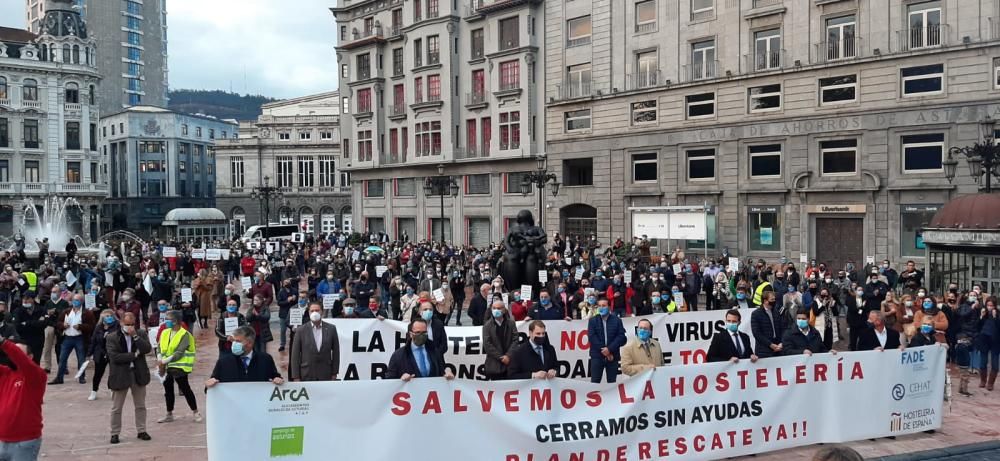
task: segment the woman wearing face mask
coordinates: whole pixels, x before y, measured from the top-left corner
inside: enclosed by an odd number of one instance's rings
[[[589,319],[594,316],[598,315],[597,296],[597,291],[590,291],[585,294],[584,300],[578,304],[578,309],[581,319]]]
[[[404,293],[400,299],[400,306],[402,313],[402,321],[407,324],[414,318],[414,313],[419,305],[420,297],[414,291],[413,287],[404,284]]]
[[[979,330],[974,339],[974,346],[972,360],[972,368],[977,369],[980,379],[978,388],[987,388],[992,392],[1000,367],[998,360],[1000,356],[1000,314],[998,314],[998,302],[997,297],[991,296],[986,299],[984,307],[979,310]]]
[[[219,354],[225,354],[230,352],[232,337],[226,334],[225,321],[226,318],[237,318],[237,327],[247,325],[246,319],[239,311],[239,306],[236,301],[230,300],[227,305],[226,309],[217,323],[215,330],[216,337],[218,338]]]
[[[99,322],[91,336],[89,347],[87,354],[93,362],[94,366],[94,373],[92,381],[92,389],[88,398],[89,402],[97,399],[99,386],[109,363],[106,347],[106,337],[119,329],[118,323],[113,310],[106,309],[101,312]]]
[[[515,321],[521,321],[525,319],[532,307],[532,304],[531,300],[522,300],[520,290],[516,290],[509,293],[510,307],[510,312]]]
[[[845,306],[847,310],[847,321],[849,328],[849,350],[856,351],[862,334],[867,328],[868,310],[865,306],[864,295],[864,290],[861,286],[853,287],[849,295],[845,297]]]
[[[254,344],[255,351],[266,351],[266,344],[274,339],[270,327],[270,309],[263,304],[263,298],[259,296],[254,296],[252,303],[252,308],[247,312],[246,319],[249,325],[254,329],[256,336]]]
[[[127,288],[121,295],[115,309],[117,318],[122,318],[127,313],[131,313],[140,321],[142,326],[150,325],[149,319],[144,308],[143,310],[141,302],[135,299],[135,290],[131,288]]]
[[[803,309],[805,305],[803,298],[802,293],[798,291],[796,285],[790,284],[787,287],[787,292],[782,299],[782,308],[780,313],[786,325],[786,330],[794,330],[796,321],[795,320],[796,313]]]
[[[948,329],[949,323],[947,316],[940,308],[944,305],[943,301],[930,296],[923,298],[920,310],[914,314],[913,324],[922,325],[925,317],[931,317],[931,323],[935,329],[935,334],[940,342],[947,342],[945,333]]]
[[[191,286],[193,297],[197,302],[199,307],[198,312],[198,318],[201,328],[208,329],[208,321],[212,316],[213,307],[217,304],[218,293],[216,291],[217,282],[219,281],[217,277],[211,276],[207,270],[202,269],[194,280]]]
[[[885,314],[886,322],[886,327],[902,335],[901,338],[901,344],[906,344],[905,335],[903,335],[903,328],[905,316],[905,311],[902,303],[897,300],[894,291],[888,291],[884,299],[880,305],[880,310]]]
[[[198,410],[196,399],[188,381],[188,377],[194,369],[196,351],[195,340],[192,334],[181,325],[180,311],[169,311],[166,315],[165,323],[166,328],[159,334],[157,344],[157,353],[160,376],[165,376],[164,384],[166,404],[166,415],[156,422],[165,423],[174,421],[173,412],[175,400],[174,383],[185,399],[191,411],[194,422],[201,422],[202,418]]]

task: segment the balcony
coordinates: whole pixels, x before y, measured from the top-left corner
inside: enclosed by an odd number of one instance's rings
[[[107,194],[108,188],[106,184],[84,183],[60,183],[55,185],[55,192],[60,193],[77,194],[82,193]]]
[[[18,183],[4,182],[0,184],[0,195],[10,195],[33,194],[45,194],[49,192],[49,184],[33,183]]]
[[[626,90],[637,90],[655,87],[663,84],[664,80],[662,72],[659,70],[651,70],[649,71],[626,75]]]
[[[414,103],[410,105],[410,109],[416,110],[434,107],[439,107],[443,105],[443,103],[440,94],[435,95],[427,95],[426,98],[420,98],[416,99]]]
[[[478,108],[482,108],[487,107],[488,103],[485,90],[480,89],[480,90],[468,93],[466,93],[466,100],[465,107],[471,109]]]
[[[684,66],[684,73],[689,79],[689,81],[693,81],[711,79],[717,77],[717,73],[718,61],[703,61]]]
[[[73,111],[78,112],[82,111],[82,105],[77,103],[65,103],[64,107],[66,111]]]
[[[573,82],[565,85],[561,84],[556,84],[559,99],[563,100],[588,97],[592,95],[592,83],[589,81],[582,81],[580,82]]]
[[[904,52],[921,49],[939,47],[947,44],[948,24],[935,24],[922,27],[909,28],[897,31],[897,52]]]
[[[23,108],[27,108],[41,110],[42,106],[42,105],[41,101],[22,100],[21,103],[21,107]]]
[[[502,81],[500,82],[498,90],[492,92],[495,97],[509,96],[512,95],[520,94],[522,90],[519,80],[517,81],[510,81],[506,82]]]
[[[389,106],[388,117],[390,120],[394,120],[405,119],[407,115],[407,109],[405,103],[399,102],[396,104]]]
[[[787,61],[785,50],[773,50],[769,51],[763,51],[750,55],[744,55],[744,59],[746,64],[746,68],[751,72],[763,72],[782,69]]]
[[[861,49],[862,37],[848,36],[840,40],[832,41],[824,41],[816,44],[816,56],[819,63],[824,63],[855,59],[862,57]]]
[[[589,36],[572,39],[567,38],[566,44],[566,48],[570,48],[574,47],[587,45],[591,43],[591,36],[587,35]]]
[[[488,145],[479,146],[475,146],[463,148],[457,148],[453,149],[453,156],[455,160],[463,160],[474,159],[489,158],[489,152]]]
[[[381,154],[379,157],[379,165],[395,165],[402,164],[406,162],[406,158],[405,154],[401,155],[398,153],[389,153],[385,154]]]
[[[403,26],[400,24],[395,24],[390,27],[389,39],[390,38],[400,37],[402,34],[402,30]]]
[[[0,98],[0,106],[5,106],[10,107],[11,103],[10,99],[8,98]]]
[[[477,45],[472,47],[471,54],[471,60],[484,59],[484,47],[481,41]]]
[[[540,3],[542,0],[472,0],[466,10],[467,16],[484,15],[530,3]]]
[[[371,43],[384,42],[383,29],[381,25],[376,25],[368,29],[360,31],[354,28],[350,40],[339,46],[340,49],[351,49],[366,45]]]
[[[427,57],[427,65],[432,65],[439,64],[440,62],[440,53],[438,52],[428,52]]]
[[[653,22],[649,22],[635,25],[635,33],[642,33],[651,32],[656,30],[657,25],[656,21],[651,21]]]

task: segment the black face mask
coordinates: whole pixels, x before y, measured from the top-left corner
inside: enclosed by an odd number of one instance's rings
[[[538,337],[532,337],[531,339],[533,344],[537,346],[545,346],[549,344],[549,341],[547,335],[546,336]]]

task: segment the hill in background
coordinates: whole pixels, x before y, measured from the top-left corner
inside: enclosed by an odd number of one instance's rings
[[[193,114],[198,113],[214,116],[220,119],[234,119],[242,121],[255,120],[261,113],[261,105],[277,100],[261,95],[244,95],[218,90],[191,90],[181,89],[169,91],[169,110]]]

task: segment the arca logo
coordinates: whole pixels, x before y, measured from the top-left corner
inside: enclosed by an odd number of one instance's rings
[[[308,401],[309,397],[306,388],[302,388],[298,390],[292,389],[281,389],[276,386],[273,391],[269,401],[284,401],[289,400],[295,402],[302,400]]]

